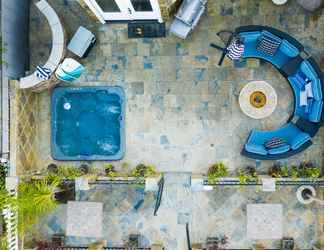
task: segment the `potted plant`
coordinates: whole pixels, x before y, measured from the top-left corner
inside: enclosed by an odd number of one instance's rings
[[[209,167],[207,175],[208,181],[208,183],[212,184],[216,182],[219,178],[222,178],[228,176],[229,172],[228,173],[228,168],[222,163],[216,163]]]
[[[321,170],[320,167],[318,167],[311,162],[302,162],[299,166],[299,177],[304,178],[309,178],[314,179],[319,178],[321,174]]]
[[[105,170],[106,176],[107,176],[112,179],[116,177],[117,175],[117,170],[116,172],[115,168],[112,164],[108,164],[105,166]]]
[[[248,184],[250,182],[257,182],[258,180],[258,176],[255,167],[249,166],[244,169],[242,169],[238,170],[238,175],[239,183],[242,184]]]
[[[269,175],[274,178],[285,178],[289,177],[289,169],[287,165],[282,165],[279,163],[275,163],[269,170]]]
[[[135,177],[136,178],[145,178],[154,176],[158,173],[153,165],[147,165],[140,163],[142,164],[138,164],[131,172],[131,176]]]

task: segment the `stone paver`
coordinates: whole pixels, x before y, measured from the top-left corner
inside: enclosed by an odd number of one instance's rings
[[[284,124],[293,112],[293,94],[288,83],[272,65],[252,59],[234,66],[228,59],[221,68],[216,67],[220,54],[209,46],[210,42],[222,43],[215,33],[223,29],[233,29],[238,26],[252,24],[269,25],[289,33],[299,40],[323,68],[324,64],[323,31],[324,20],[323,9],[313,14],[307,13],[292,0],[281,6],[275,6],[272,1],[244,0],[230,1],[224,0],[208,1],[207,12],[190,37],[184,41],[172,36],[161,39],[127,39],[127,24],[111,24],[100,25],[92,21],[74,0],[49,0],[64,22],[69,38],[81,24],[94,33],[99,40],[86,59],[79,60],[86,68],[86,73],[72,85],[77,86],[114,85],[122,86],[126,93],[126,153],[125,160],[113,163],[118,169],[123,161],[132,166],[142,162],[155,164],[160,171],[173,171],[206,172],[210,164],[222,161],[233,171],[242,166],[255,165],[261,171],[266,171],[273,161],[254,161],[241,156],[240,152],[251,129],[274,129]],[[307,208],[297,203],[294,187],[286,187],[270,193],[259,192],[249,187],[242,189],[219,187],[207,192],[196,192],[189,196],[190,228],[192,242],[204,242],[208,236],[228,235],[230,242],[227,248],[250,248],[256,241],[246,238],[246,205],[254,203],[274,203],[283,205],[283,235],[295,238],[298,247],[306,249],[311,247],[318,235],[318,208],[314,203]],[[185,236],[184,226],[178,224],[178,210],[162,206],[159,216],[153,216],[155,192],[146,193],[139,187],[98,186],[86,191],[82,191],[76,196],[82,201],[103,202],[103,237],[109,245],[121,245],[130,233],[139,233],[143,236],[145,245],[156,242],[163,242],[167,249],[178,249],[177,237]],[[267,118],[256,121],[243,114],[238,103],[239,92],[245,84],[255,80],[263,80],[271,83],[278,96],[277,109]],[[31,69],[46,61],[50,52],[51,34],[45,19],[32,4],[30,26]],[[52,162],[50,151],[50,90],[39,94],[37,128],[37,146],[40,168]],[[292,165],[304,160],[311,160],[320,165],[324,154],[324,129],[313,139],[314,145],[302,153],[280,162]],[[60,206],[56,213],[49,216],[40,227],[39,233],[44,239],[54,233],[66,232],[66,207]],[[67,242],[73,245],[87,244],[90,239],[82,237],[68,237]],[[279,241],[262,241],[267,248],[278,248]],[[103,162],[90,162],[93,166],[102,167]],[[181,221],[187,211],[181,211]]]
[[[142,235],[144,245],[149,245],[158,242],[163,242],[167,250],[175,250],[181,242],[180,238],[185,237],[185,227],[183,223],[189,221],[191,239],[193,243],[205,241],[207,237],[225,235],[229,237],[228,248],[248,249],[252,247],[256,240],[247,237],[247,205],[252,204],[280,204],[282,208],[282,234],[287,237],[293,237],[299,249],[310,249],[313,243],[318,239],[321,223],[317,214],[320,210],[319,206],[314,203],[307,206],[302,205],[297,201],[295,193],[298,187],[280,187],[274,192],[263,192],[252,187],[237,188],[233,187],[216,187],[211,191],[192,192],[187,198],[192,201],[185,204],[186,209],[174,209],[166,204],[161,204],[157,216],[153,216],[155,201],[155,192],[144,192],[144,187],[97,185],[79,195],[80,201],[103,202],[103,239],[111,246],[119,246],[132,233],[138,233]],[[66,228],[66,206],[59,207],[57,211],[44,220],[39,227],[39,239],[50,237],[54,233],[62,233],[62,229]],[[96,240],[92,238],[68,237],[67,243],[76,245],[85,244]],[[258,242],[271,249],[275,249],[280,245],[280,240],[258,240]],[[275,216],[264,218],[275,220]]]
[[[281,239],[283,236],[283,206],[280,204],[247,204],[247,238],[252,239]]]
[[[103,204],[98,202],[84,202],[86,201],[79,202],[69,201],[67,208],[67,224],[66,235],[68,236],[89,237],[102,238],[103,208]]]

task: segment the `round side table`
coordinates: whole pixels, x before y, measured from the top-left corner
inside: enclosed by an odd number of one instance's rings
[[[252,118],[257,119],[262,119],[267,117],[271,115],[275,109],[277,105],[277,95],[274,89],[271,85],[264,81],[252,81],[243,87],[240,93],[239,98],[239,103],[240,107],[244,114]]]

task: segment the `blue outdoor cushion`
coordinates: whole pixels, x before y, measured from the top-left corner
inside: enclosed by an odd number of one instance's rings
[[[307,101],[307,105],[305,107],[305,113],[309,113],[307,114],[311,113],[314,100],[313,98],[308,98]]]
[[[280,45],[279,50],[281,51],[285,54],[290,57],[295,57],[300,53],[298,49],[293,45],[286,40],[284,39]]]
[[[288,77],[289,83],[293,86],[294,90],[294,92],[296,92],[295,90],[299,91],[303,89],[304,85],[304,81],[301,77],[296,74],[297,75],[290,76]]]
[[[311,111],[309,115],[309,120],[313,122],[318,122],[320,121],[323,108],[323,101],[314,101],[312,105],[312,107]]]
[[[267,155],[267,151],[263,145],[259,145],[247,143],[246,145],[245,143],[245,147],[246,151],[253,153],[259,154],[262,155]]]
[[[306,77],[310,79],[312,83],[312,87],[313,91],[314,99],[319,101],[322,100],[322,93],[321,84],[318,76],[316,72],[308,61],[304,60],[301,64],[300,69],[305,75]]]
[[[289,144],[285,144],[281,146],[273,149],[268,150],[268,153],[274,155],[272,154],[277,154],[284,153],[290,150],[290,146]]]
[[[259,39],[256,49],[261,52],[271,56],[274,56],[282,41],[282,39],[278,37],[267,31],[263,31]]]
[[[322,99],[322,92],[320,80],[317,77],[314,81],[313,79],[311,83],[312,84],[312,88],[313,98],[318,101],[321,101]]]
[[[290,144],[291,144],[291,148],[295,150],[296,149],[297,149],[305,143],[311,139],[311,138],[307,133],[301,132],[297,134],[296,134],[293,140],[292,140]]]
[[[258,41],[256,40],[260,37],[261,33],[260,31],[254,31],[250,32],[243,32],[239,34],[240,37],[244,39],[244,43],[248,43]]]

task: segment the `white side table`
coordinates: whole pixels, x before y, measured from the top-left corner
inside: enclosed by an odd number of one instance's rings
[[[288,0],[272,0],[273,3],[277,5],[282,5],[286,3],[287,3]]]

